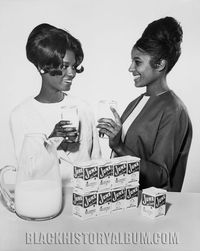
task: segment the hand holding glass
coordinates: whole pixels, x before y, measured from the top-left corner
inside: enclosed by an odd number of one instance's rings
[[[74,105],[70,106],[65,106],[61,107],[61,120],[64,120],[69,121],[69,124],[64,125],[63,127],[64,129],[65,127],[67,132],[67,128],[71,128],[75,128],[76,132],[71,132],[71,135],[69,131],[67,138],[66,136],[66,139],[67,141],[72,143],[73,142],[78,142],[79,140],[79,121],[78,108]]]
[[[97,110],[98,108],[97,115],[97,120],[101,119],[102,118],[109,118],[114,120],[115,122],[115,118],[112,111],[111,111],[110,107],[114,107],[112,108],[117,109],[117,102],[113,100],[100,100],[98,103],[98,105]],[[99,137],[103,138],[107,138],[107,136],[103,136],[105,135],[99,132]]]

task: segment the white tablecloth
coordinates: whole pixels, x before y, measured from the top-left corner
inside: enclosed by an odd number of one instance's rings
[[[103,216],[82,221],[72,216],[72,189],[66,188],[65,195],[64,207],[61,214],[52,220],[36,222],[23,220],[15,214],[10,212],[0,203],[0,250],[3,251],[55,250],[53,251],[66,250],[101,250],[105,251],[118,250],[168,250],[195,251],[200,250],[200,194],[196,193],[167,193],[167,211],[166,216],[158,218],[154,220],[148,218],[141,215],[140,207],[113,214],[108,216]],[[55,240],[45,243],[45,236],[53,236],[56,234],[66,234],[69,238],[67,243],[55,243]],[[114,239],[105,242],[105,239],[97,243],[93,238],[103,234],[112,235]],[[129,235],[140,236],[141,240],[134,239],[134,243],[123,239]],[[175,244],[169,242],[169,240],[164,240],[170,236],[175,236]],[[35,242],[29,238],[31,234],[35,234],[36,238]],[[144,239],[148,234],[151,240],[156,237],[151,244],[148,239]],[[82,236],[87,236],[87,240],[83,240]],[[37,239],[40,234],[40,240],[39,244]],[[120,239],[119,234],[124,238]],[[160,235],[160,240],[157,239]]]

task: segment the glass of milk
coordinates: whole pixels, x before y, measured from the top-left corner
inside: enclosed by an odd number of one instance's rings
[[[116,109],[117,111],[117,101],[113,100],[100,100],[97,105],[97,121],[102,118],[109,118],[114,120],[115,122],[115,118],[113,114],[113,113],[110,108],[112,107]],[[107,136],[99,132],[99,137],[102,138],[108,138]]]
[[[68,125],[63,126],[64,128],[71,127],[75,128],[77,132],[77,134],[76,136],[72,136],[68,137],[67,141],[70,142],[78,142],[79,140],[78,134],[79,128],[79,118],[78,109],[76,105],[71,105],[67,106],[62,106],[61,109],[61,120],[66,120],[70,122],[70,124]]]
[[[16,213],[20,217],[27,220],[33,220],[37,221],[42,220],[47,220],[55,217],[60,213],[62,206],[62,186],[60,174],[59,163],[56,153],[56,146],[50,141],[48,141],[45,135],[38,133],[34,133],[25,135],[22,148],[21,154],[18,162],[19,164],[18,168],[11,166],[5,166],[0,171],[0,190],[6,206],[11,211]],[[14,195],[12,195],[6,187],[4,180],[4,174],[9,171],[17,172]]]

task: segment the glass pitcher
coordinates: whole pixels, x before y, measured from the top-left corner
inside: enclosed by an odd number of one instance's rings
[[[62,206],[62,185],[59,166],[59,162],[57,156],[56,147],[52,142],[48,140],[44,134],[27,134],[24,138],[22,149],[17,168],[13,166],[5,166],[0,171],[0,191],[2,194],[3,199],[7,207],[10,211],[14,212],[20,217],[27,220],[47,220],[55,217],[60,213]],[[14,195],[13,197],[6,187],[4,180],[4,174],[8,171],[17,171]]]

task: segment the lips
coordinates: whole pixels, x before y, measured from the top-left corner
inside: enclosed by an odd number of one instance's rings
[[[133,75],[134,81],[138,80],[140,77],[140,75]]]
[[[64,78],[63,80],[65,83],[72,84],[72,79],[68,79]]]

